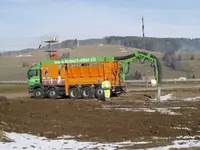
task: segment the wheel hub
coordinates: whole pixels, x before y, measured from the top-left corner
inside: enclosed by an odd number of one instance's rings
[[[55,91],[51,91],[50,94],[50,96],[54,96],[55,95]]]
[[[76,92],[74,91],[72,91],[71,94],[74,98],[76,96]]]
[[[103,90],[98,90],[98,94],[102,94],[103,92]]]
[[[84,90],[83,93],[84,96],[88,96],[89,94],[88,90]]]
[[[37,91],[36,94],[36,96],[40,96],[41,94],[41,92]]]

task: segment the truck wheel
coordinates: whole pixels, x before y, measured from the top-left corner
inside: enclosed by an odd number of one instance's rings
[[[33,94],[34,98],[38,99],[42,99],[44,96],[44,92],[41,88],[37,88],[36,90],[35,88]]]
[[[92,90],[90,87],[83,87],[82,90],[81,95],[83,99],[93,98],[92,97],[92,93],[93,95]]]
[[[55,88],[51,88],[48,93],[48,97],[52,99],[56,99],[58,97],[57,90]]]
[[[74,88],[70,88],[69,91],[69,98],[72,99],[78,99],[80,95],[79,89],[75,87]]]
[[[95,89],[95,97],[98,99],[103,99],[104,97],[104,93],[103,89],[99,86]]]

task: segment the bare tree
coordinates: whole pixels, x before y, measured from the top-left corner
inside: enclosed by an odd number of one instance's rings
[[[178,60],[181,61],[182,59],[182,57],[180,53],[178,56]]]
[[[23,62],[22,65],[22,67],[29,67],[29,66],[28,62]]]
[[[69,58],[70,58],[70,52],[64,52],[60,58],[60,59]]]
[[[195,59],[193,54],[192,56],[191,54],[190,60],[194,60]]]

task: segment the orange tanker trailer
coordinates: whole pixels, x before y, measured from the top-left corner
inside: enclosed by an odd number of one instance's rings
[[[56,98],[61,95],[65,95],[69,97],[74,99],[79,98],[93,98],[91,97],[95,96],[98,98],[102,98],[103,94],[103,90],[101,88],[101,84],[106,78],[111,82],[112,86],[112,94],[122,92],[123,89],[122,82],[120,79],[120,62],[118,61],[114,61],[112,62],[92,62],[82,63],[60,64],[45,64],[40,67],[42,68],[41,75],[41,82],[43,87],[47,87],[47,89],[43,91],[48,91],[47,93],[48,97],[52,98]]]

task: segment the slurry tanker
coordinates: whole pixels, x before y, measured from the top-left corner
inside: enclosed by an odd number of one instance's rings
[[[53,59],[41,61],[41,62],[29,68],[27,74],[28,80],[29,92],[34,98],[41,99],[45,97],[54,99],[60,97],[65,97],[67,96],[71,99],[83,98],[83,99],[95,97],[99,99],[103,98],[103,91],[101,87],[101,83],[107,78],[112,84],[111,95],[115,94],[119,94],[125,92],[125,88],[124,84],[126,75],[129,71],[130,67],[130,63],[137,61],[144,64],[145,60],[151,61],[151,65],[154,69],[154,74],[158,89],[158,95],[160,95],[160,88],[162,77],[161,65],[157,57],[149,53],[145,52],[138,51],[134,53],[126,56],[122,56],[116,57],[110,56],[102,57],[100,56],[84,58],[73,58],[61,59],[53,60]]]

